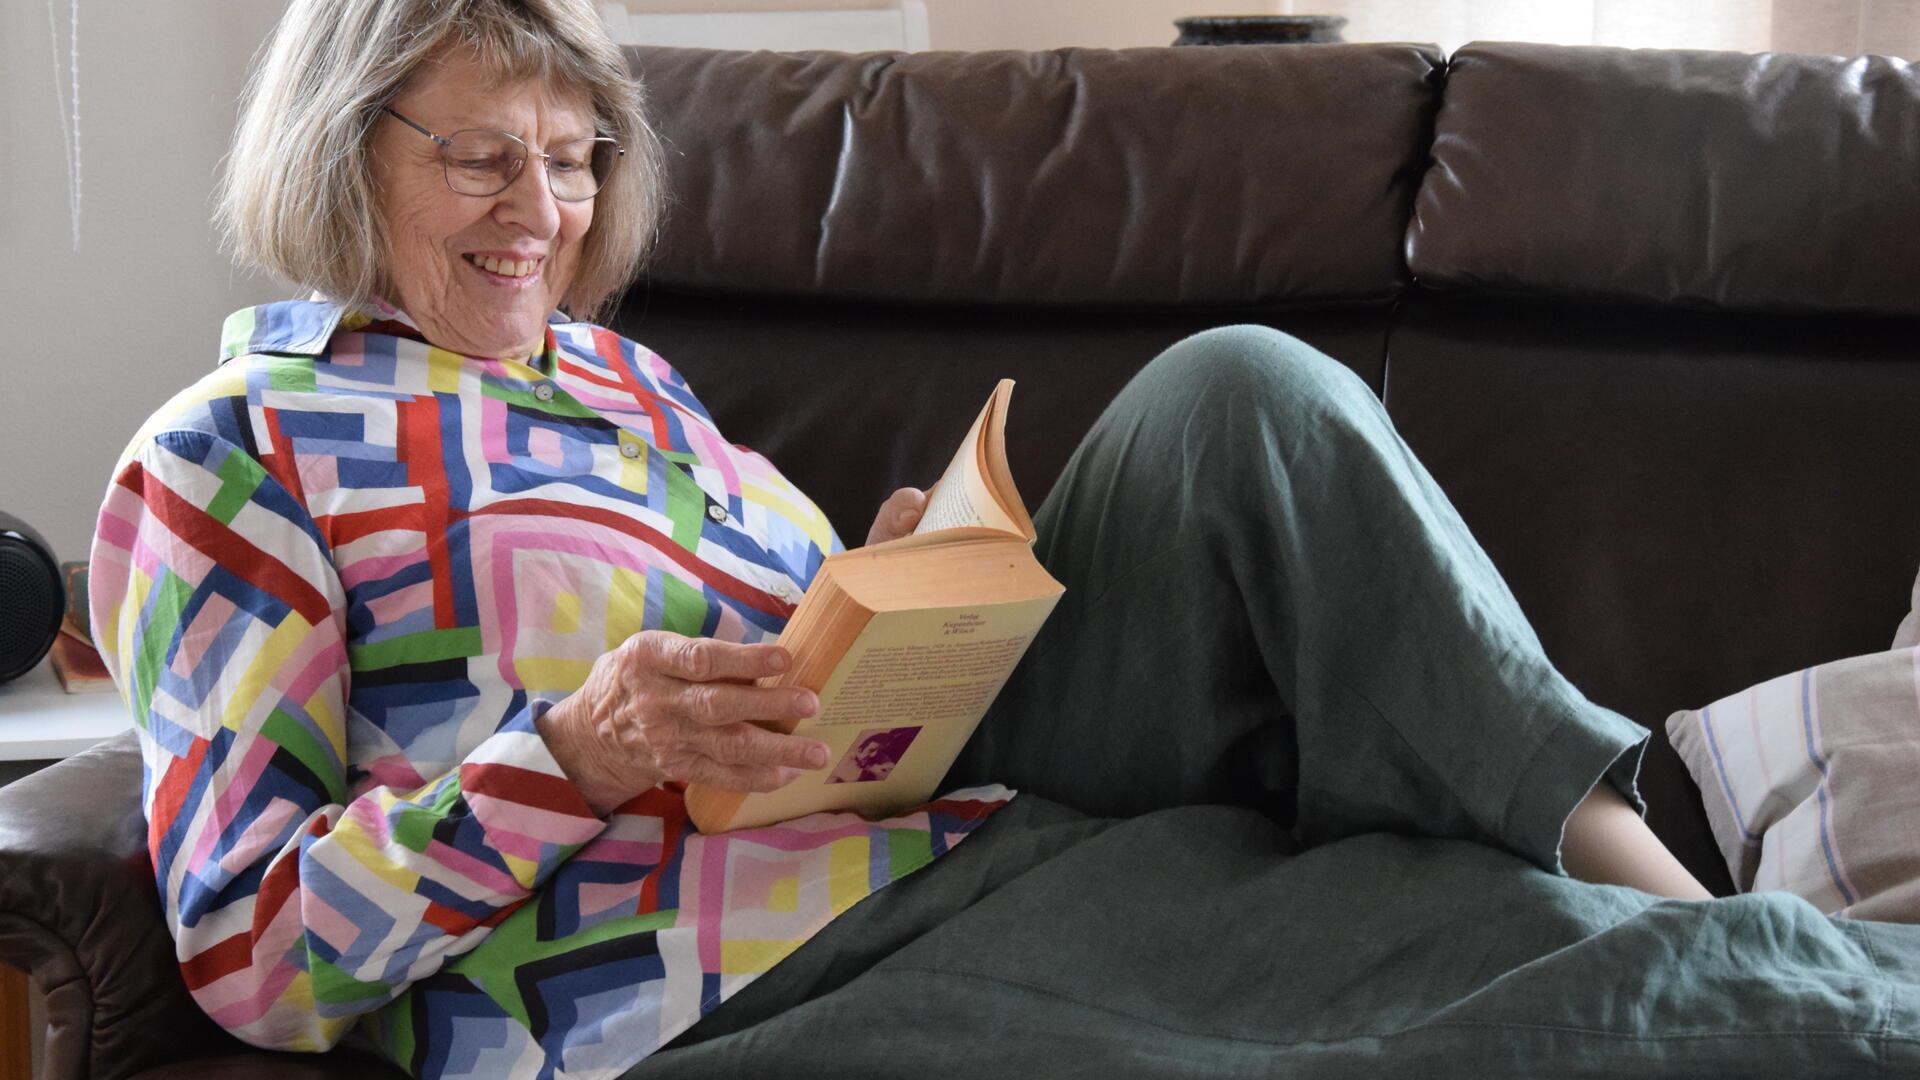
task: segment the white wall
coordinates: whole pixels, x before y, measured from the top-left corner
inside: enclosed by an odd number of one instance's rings
[[[960,0],[929,0],[929,36],[934,49],[1041,49],[1068,46],[1115,48],[1170,45],[1179,33],[1172,20],[1189,15],[1272,13],[1278,9],[1275,0],[1234,0],[1230,4],[1211,0]]]
[[[1432,41],[1451,51],[1470,40],[1533,41],[1576,45],[1858,54],[1879,53],[1912,58],[1920,55],[1920,0],[1513,0],[1281,0],[1283,10],[1313,11],[1348,16],[1347,41],[1403,40]]]
[[[229,136],[246,64],[282,8],[264,0],[167,0],[163,3],[81,2],[79,33],[83,212],[79,251],[71,245],[64,154],[45,4],[10,0],[0,5],[0,337],[6,357],[0,372],[0,509],[19,515],[45,534],[63,559],[85,558],[94,517],[116,456],[139,423],[160,403],[213,365],[221,320],[229,311],[281,295],[283,287],[234,274],[207,226],[212,179]],[[55,3],[64,47],[69,3]]]
[[[1066,46],[1120,47],[1169,45],[1178,34],[1172,19],[1194,14],[1254,14],[1278,12],[1281,0],[1234,0],[1229,4],[1206,0],[927,0],[930,44],[939,50],[1042,49]],[[768,11],[888,7],[886,0],[626,0],[627,9],[635,12]]]

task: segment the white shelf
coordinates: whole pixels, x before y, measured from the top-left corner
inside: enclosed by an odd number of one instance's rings
[[[63,759],[133,727],[125,706],[117,692],[66,694],[47,661],[43,660],[36,670],[0,686],[0,761]]]

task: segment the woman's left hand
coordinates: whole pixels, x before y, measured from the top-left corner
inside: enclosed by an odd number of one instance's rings
[[[920,521],[928,499],[925,491],[908,487],[896,490],[880,507],[869,533],[866,543],[872,545],[906,537],[911,534]]]

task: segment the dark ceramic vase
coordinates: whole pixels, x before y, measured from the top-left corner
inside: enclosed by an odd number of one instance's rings
[[[1203,45],[1331,43],[1343,41],[1340,30],[1349,21],[1342,16],[1304,15],[1257,15],[1253,16],[1195,16],[1176,19],[1175,24],[1181,33],[1173,44],[1177,46]]]

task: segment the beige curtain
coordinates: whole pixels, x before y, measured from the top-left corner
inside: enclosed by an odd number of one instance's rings
[[[1718,49],[1844,54],[1877,53],[1920,60],[1920,0],[1278,0],[1281,13],[1344,15],[1350,20],[1343,34],[1348,41],[1435,41],[1450,51],[1470,40],[1511,40],[1635,47]]]

